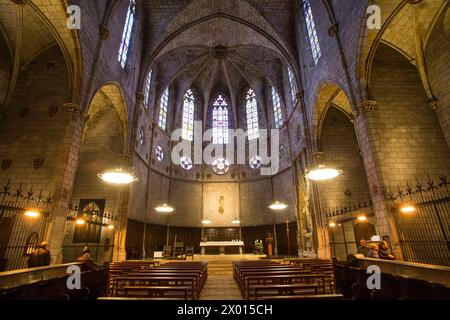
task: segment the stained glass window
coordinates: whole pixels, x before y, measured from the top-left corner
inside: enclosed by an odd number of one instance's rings
[[[187,170],[187,171],[192,169],[193,165],[192,161],[190,157],[184,157],[180,158],[180,164],[183,169]]]
[[[159,116],[158,125],[164,130],[166,129],[167,125],[168,104],[169,96],[169,88],[166,88],[161,98],[160,106],[159,111]]]
[[[317,64],[321,56],[321,51],[314,20],[309,0],[305,0],[303,1],[304,7],[304,12],[306,24],[310,46],[314,63],[315,64]]]
[[[135,0],[130,0],[126,19],[125,23],[122,37],[118,56],[118,60],[122,67],[125,68],[127,61],[128,57],[128,53],[130,45],[131,35],[134,23],[136,11],[136,7]]]
[[[144,96],[144,102],[146,107],[148,108],[149,106],[149,101],[151,93],[152,72],[152,71],[151,69],[147,76],[146,80]]]
[[[280,98],[275,88],[273,87],[271,88],[272,94],[272,99],[274,114],[274,118],[275,128],[278,129],[282,126],[282,118],[281,105]]]
[[[249,89],[246,96],[246,107],[247,121],[248,139],[251,140],[259,138],[259,128],[258,119],[257,102],[255,94],[253,90]]]
[[[194,96],[191,90],[189,89],[186,93],[184,98],[183,113],[182,137],[185,140],[193,141],[193,133],[194,117],[195,101]]]
[[[296,95],[297,87],[296,82],[294,76],[290,67],[288,67],[288,77],[290,89],[291,99],[293,105],[295,104],[296,100]]]
[[[213,104],[213,117],[212,121],[213,135],[213,144],[228,144],[228,130],[229,126],[228,117],[228,107],[227,103],[223,97],[219,95]]]
[[[216,174],[222,175],[226,174],[229,170],[230,169],[230,165],[229,161],[223,158],[217,158],[219,159],[215,159],[212,164],[213,170]]]

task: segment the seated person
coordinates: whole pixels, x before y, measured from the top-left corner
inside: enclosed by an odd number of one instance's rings
[[[378,244],[379,257],[382,259],[393,260],[395,260],[395,256],[393,255],[389,249],[388,245],[386,241],[383,241]]]
[[[83,262],[90,261],[92,260],[92,256],[89,247],[86,245],[84,248],[81,256],[77,258],[76,262]]]
[[[357,253],[363,255],[365,257],[367,257],[369,250],[368,246],[367,248],[366,240],[362,239],[360,241],[360,246],[357,251]]]
[[[374,246],[371,246],[368,252],[367,257],[370,258],[378,259],[380,258],[378,252],[378,246],[376,245],[372,245]]]

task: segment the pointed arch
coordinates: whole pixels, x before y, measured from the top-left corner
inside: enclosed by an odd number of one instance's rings
[[[259,128],[258,109],[257,107],[258,105],[255,93],[251,88],[246,92],[245,104],[247,123],[247,127],[248,139],[250,140],[259,139]]]
[[[226,99],[223,95],[219,94],[215,99],[213,103],[212,127],[213,133],[213,144],[227,144],[229,140],[228,130],[229,128],[229,115],[228,104]]]
[[[183,108],[182,131],[182,137],[184,140],[193,141],[194,116],[195,108],[195,98],[191,89],[188,89],[185,94],[183,104]]]

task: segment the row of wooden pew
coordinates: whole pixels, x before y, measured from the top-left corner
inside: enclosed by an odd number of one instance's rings
[[[334,280],[332,263],[331,260],[307,259],[294,259],[281,263],[268,260],[248,261],[237,261],[233,262],[233,276],[239,288],[244,299],[249,300],[269,300],[292,299],[342,299],[342,295],[336,294]]]
[[[113,300],[118,297],[123,298],[136,298],[150,300],[197,300],[200,296],[207,279],[207,263],[203,262],[171,262],[160,265],[157,261],[122,261],[124,262],[114,263],[109,266],[108,275],[108,297],[100,298],[103,300]]]

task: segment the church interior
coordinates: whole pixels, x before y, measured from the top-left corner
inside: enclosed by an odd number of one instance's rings
[[[443,0],[0,0],[0,300],[367,300],[450,299],[450,3]]]

